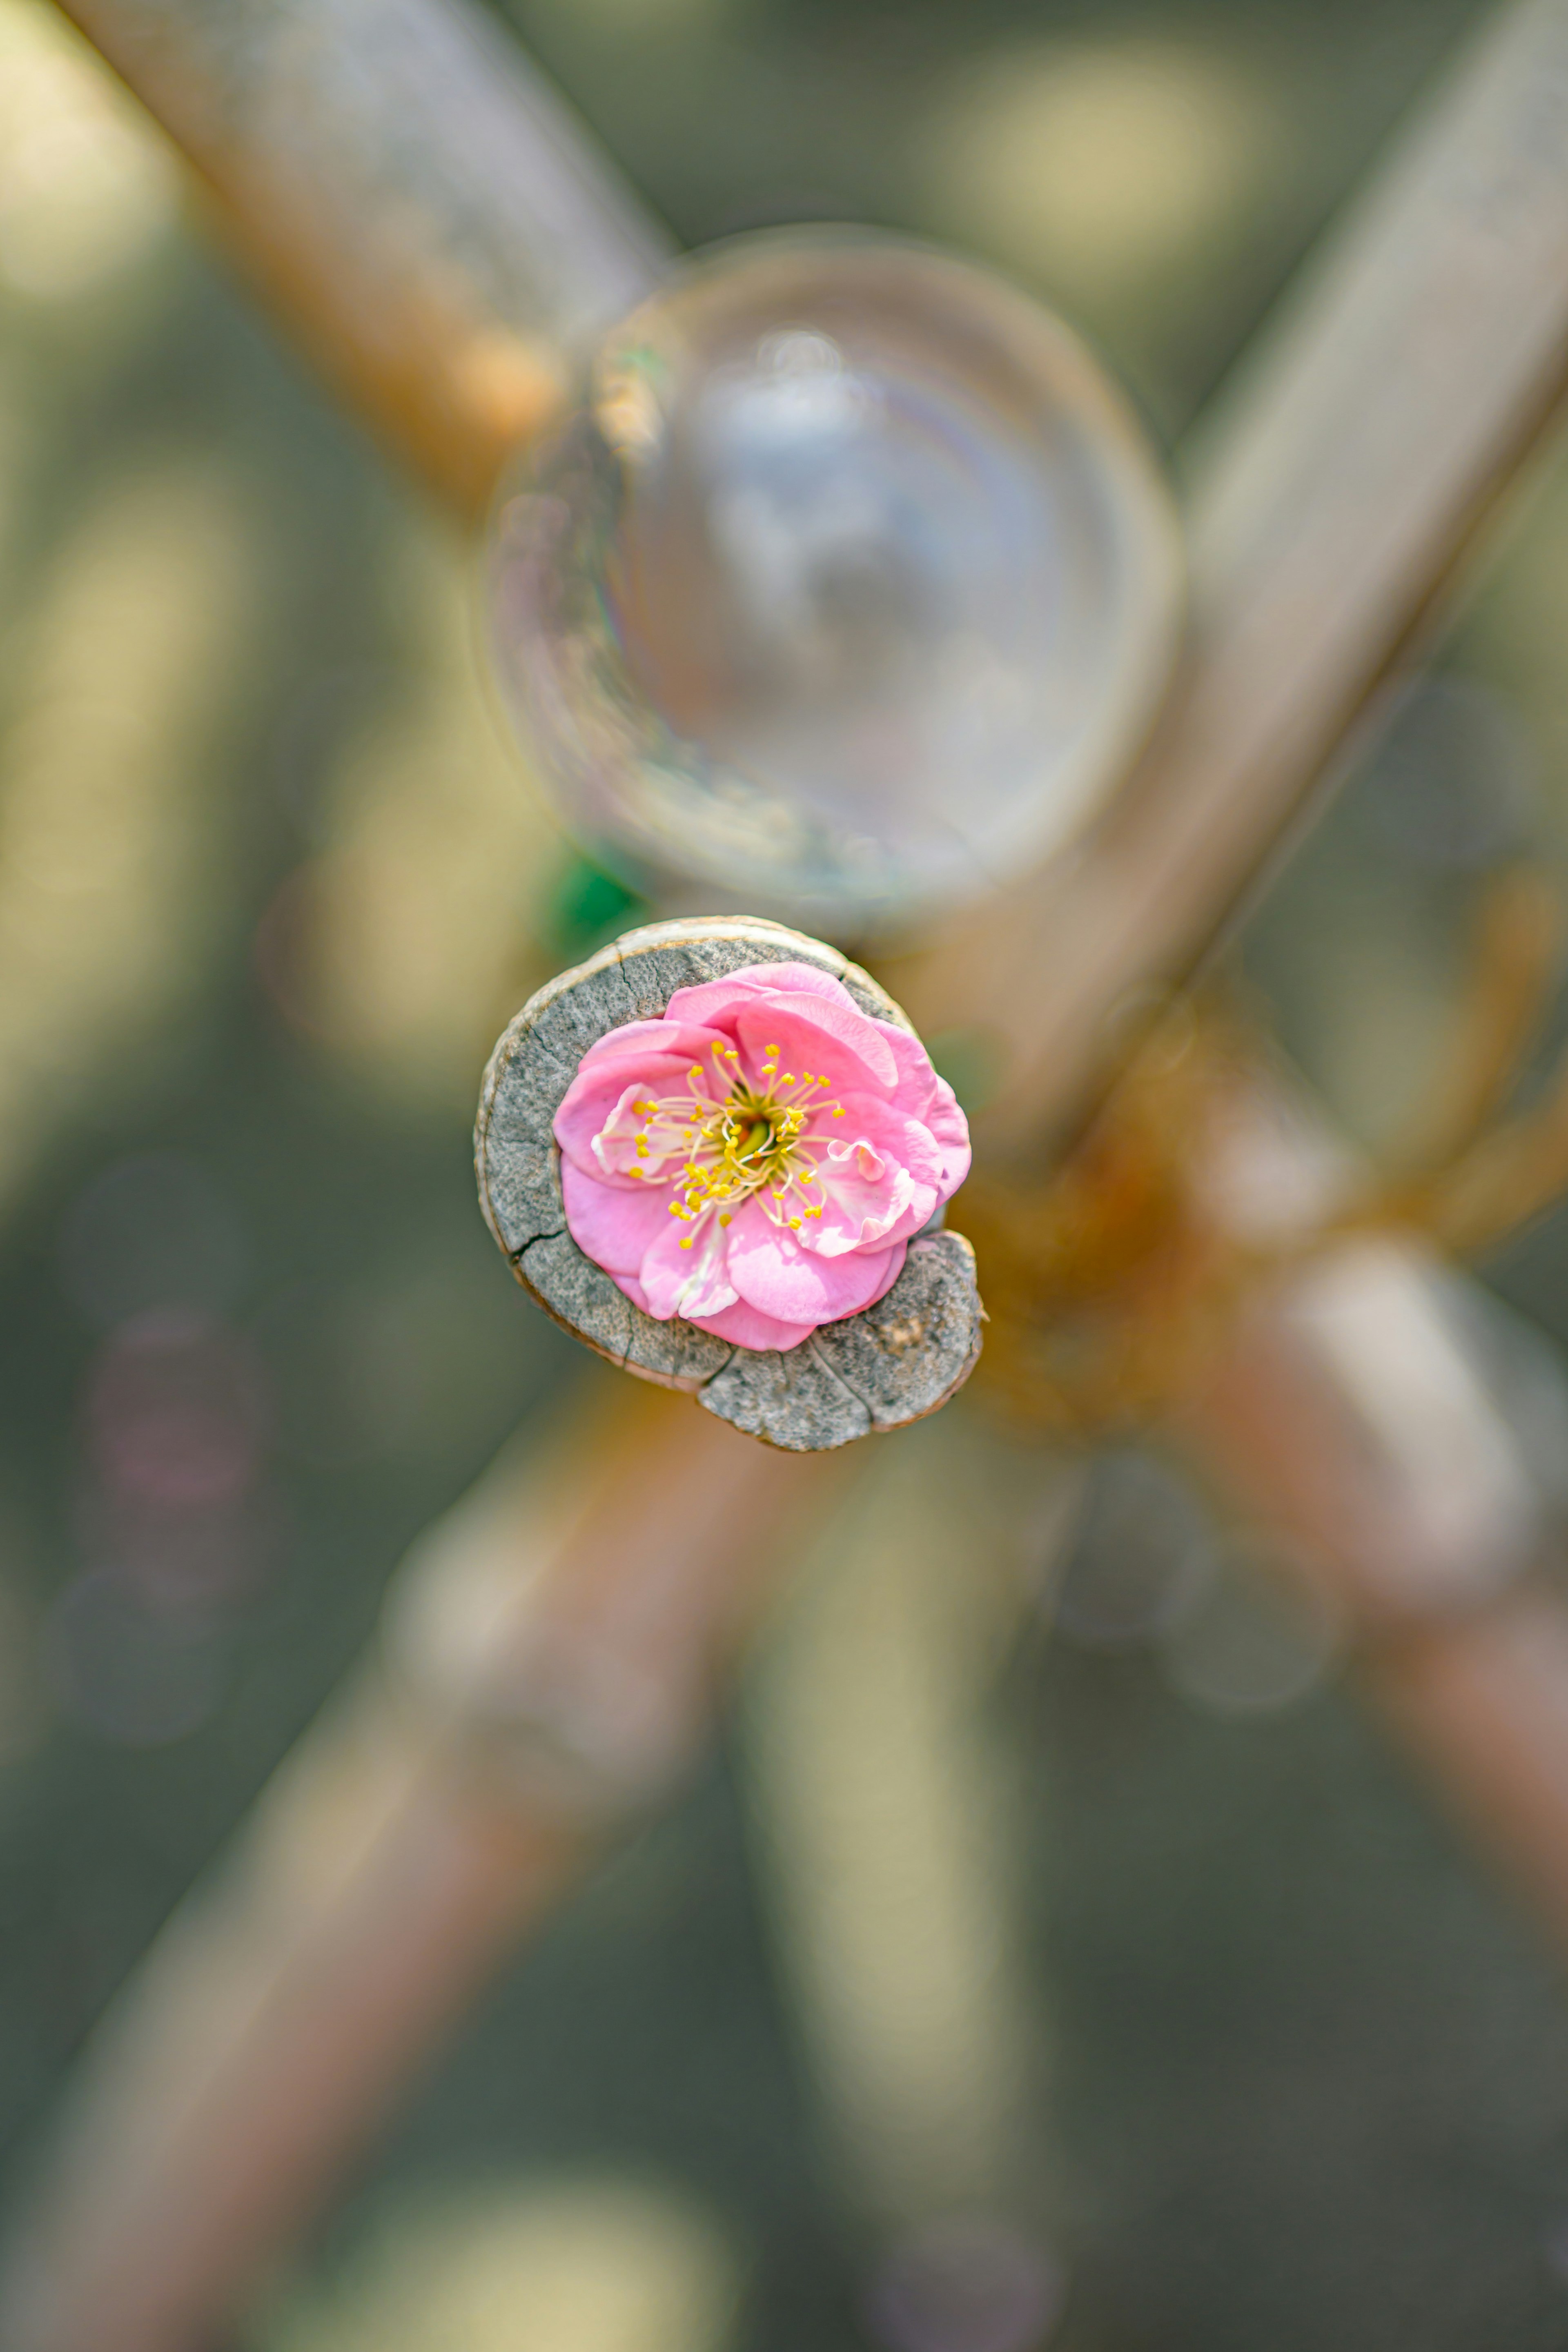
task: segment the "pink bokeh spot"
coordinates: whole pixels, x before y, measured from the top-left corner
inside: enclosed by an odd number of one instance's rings
[[[763,964],[675,994],[663,1018],[617,1027],[588,1048],[554,1119],[568,1227],[579,1246],[642,1309],[661,1321],[678,1317],[748,1349],[790,1349],[816,1328],[872,1306],[898,1279],[909,1241],[963,1181],[971,1162],[967,1122],[918,1040],[894,1024],[864,1014],[840,982],[808,964]]]

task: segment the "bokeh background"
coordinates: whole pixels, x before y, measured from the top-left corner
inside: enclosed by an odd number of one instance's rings
[[[1125,1450],[1046,1489],[969,1404],[886,1450],[764,1643],[721,1741],[673,1811],[636,1835],[480,2006],[320,2232],[251,2315],[245,2352],[1499,2352],[1568,2345],[1568,2002],[1544,1948],[1356,1708],[1328,1623],[1272,1622],[1180,1467]],[[472,551],[334,408],[208,248],[170,153],[42,0],[0,0],[0,2135],[15,2188],[93,2021],[366,1640],[398,1555],[508,1437],[595,1370],[515,1293],[475,1210],[468,1129],[489,1041],[529,988],[626,915],[617,887],[574,858],[494,730],[475,675]],[[510,20],[683,240],[796,218],[856,218],[931,233],[1002,265],[1088,331],[1173,452],[1296,263],[1478,10],[1448,0],[510,0]],[[1489,871],[1523,849],[1559,865],[1568,820],[1568,475],[1550,462],[1482,589],[1333,811],[1249,921],[1244,959],[1292,1055],[1352,1132],[1375,1146],[1440,1063],[1461,988],[1466,917]],[[1568,1461],[1551,1342],[1568,1342],[1568,1218],[1489,1266],[1502,1350],[1549,1466]]]

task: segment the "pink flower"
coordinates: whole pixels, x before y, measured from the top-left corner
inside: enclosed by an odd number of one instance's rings
[[[578,1244],[638,1307],[661,1321],[676,1316],[750,1349],[793,1348],[817,1326],[855,1314],[886,1294],[902,1267],[907,1244],[965,1179],[971,1158],[965,1118],[917,1039],[891,1024],[864,1014],[840,982],[808,964],[762,964],[674,994],[663,1017],[617,1027],[589,1048],[554,1119],[568,1226]]]

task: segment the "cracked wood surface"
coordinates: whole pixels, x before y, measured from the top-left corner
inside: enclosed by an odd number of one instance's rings
[[[476,1131],[476,1164],[485,1217],[521,1284],[553,1318],[598,1352],[642,1378],[694,1394],[708,1411],[773,1445],[805,1453],[842,1445],[870,1433],[901,1426],[935,1410],[965,1381],[979,1354],[981,1312],[971,1245],[960,1234],[930,1232],[912,1240],[899,1278],[885,1297],[858,1314],[824,1326],[787,1351],[742,1349],[678,1318],[660,1322],[643,1312],[578,1246],[567,1228],[552,1124],[585,1050],[614,1027],[662,1015],[675,992],[762,962],[807,961],[833,974],[868,1014],[910,1028],[905,1014],[868,974],[828,946],[770,921],[718,918],[678,919],[632,931],[537,992],[501,1035],[486,1073]]]

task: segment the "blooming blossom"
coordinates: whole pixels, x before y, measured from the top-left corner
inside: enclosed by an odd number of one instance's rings
[[[789,1349],[820,1325],[852,1315],[883,1297],[900,1274],[908,1242],[962,1183],[971,1163],[967,1123],[917,1039],[893,1024],[866,1015],[838,981],[808,964],[762,964],[674,994],[663,1017],[616,1027],[587,1050],[554,1120],[568,1227],[579,1245],[638,1307],[661,1321],[676,1316],[747,1349]]]

